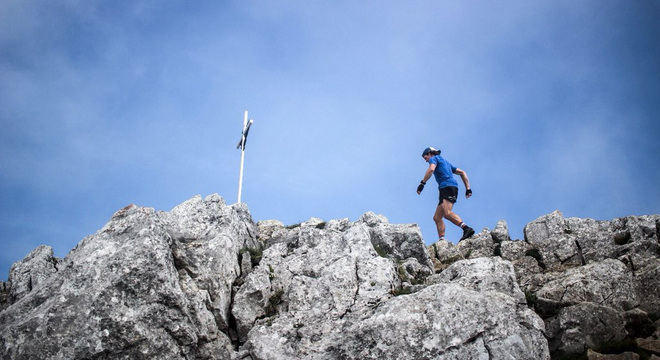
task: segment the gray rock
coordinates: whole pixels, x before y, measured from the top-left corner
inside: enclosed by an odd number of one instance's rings
[[[415,240],[419,236],[408,227],[388,224],[383,217],[369,213],[340,232],[304,223],[284,234],[265,251],[261,263],[248,277],[244,286],[237,292],[233,311],[238,324],[240,337],[253,359],[290,359],[381,358],[396,359],[431,358],[470,358],[491,353],[494,359],[507,357],[512,350],[522,358],[549,358],[542,320],[524,305],[524,296],[515,283],[512,264],[499,259],[484,258],[455,263],[456,272],[449,282],[430,286],[417,285],[411,294],[399,296],[401,287],[415,279],[432,278],[441,281],[438,275],[428,277],[431,269],[418,260],[419,249],[424,250],[423,244]],[[412,238],[418,249],[409,247]],[[399,241],[382,242],[385,238]],[[487,277],[480,282],[480,274]]]
[[[302,357],[312,359],[362,358],[373,359],[417,359],[424,358],[447,359],[472,359],[477,358],[508,359],[549,359],[546,341],[542,335],[543,325],[539,318],[528,309],[509,296],[496,292],[483,293],[466,289],[456,284],[436,284],[413,294],[394,297],[374,308],[370,314],[354,319],[352,315],[332,321],[311,322],[289,315],[275,319],[272,323],[257,324],[250,333],[250,353],[254,359],[292,359]]]
[[[644,216],[633,216],[606,221],[589,219],[571,218],[565,219],[558,210],[550,214],[541,217],[528,224],[524,230],[526,241],[540,252],[540,259],[542,266],[548,270],[559,270],[563,267],[577,266],[612,258],[626,257],[635,270],[641,269],[646,265],[645,261],[657,257],[660,250],[658,242],[658,223],[660,223],[660,215]]]
[[[325,221],[315,218],[289,227],[274,219],[255,224],[245,204],[228,205],[216,194],[203,199],[198,195],[165,213],[132,205],[118,211],[102,229],[81,241],[63,260],[54,258],[51,248],[42,245],[12,267],[9,282],[0,282],[0,358],[81,359],[85,358],[252,359],[318,359],[355,358],[416,359],[542,359],[583,356],[619,344],[634,344],[651,353],[660,339],[660,273],[659,216],[635,216],[605,221],[571,218],[565,220],[559,211],[540,217],[525,227],[525,241],[511,241],[504,221],[456,245],[444,241],[425,248],[418,226],[389,224],[386,217],[369,212],[353,223],[347,219]]]
[[[586,349],[597,349],[612,345],[618,342],[622,342],[627,336],[624,320],[621,313],[612,308],[586,302],[563,308],[558,315],[546,323],[546,332],[548,339],[550,351],[556,358],[577,358],[586,353]]]
[[[396,297],[376,309],[371,317],[345,327],[333,336],[344,338],[327,349],[332,356],[327,358],[375,358],[402,359],[436,358],[441,359],[467,359],[480,358],[503,359],[507,358],[526,359],[549,359],[545,339],[541,334],[543,326],[536,316],[524,307],[520,308],[514,299],[501,293],[485,293],[468,290],[456,284],[436,284],[414,294]]]
[[[512,262],[516,274],[516,278],[521,289],[525,292],[531,291],[536,292],[547,280],[547,276],[542,273],[542,269],[539,265],[536,259],[530,256],[525,256]]]
[[[564,221],[564,217],[558,210],[552,213],[541,217],[533,221],[525,226],[524,231],[525,239],[533,248],[537,250],[539,255],[537,260],[542,268],[548,271],[552,271],[561,270],[567,267],[583,265],[583,263],[579,255],[579,249],[572,237],[568,236],[569,231]]]
[[[497,243],[500,243],[505,241],[509,241],[511,240],[509,234],[508,226],[505,220],[499,220],[496,225],[495,229],[491,231],[491,235],[493,240]]]
[[[527,242],[519,240],[511,241],[505,241],[500,241],[499,248],[499,256],[506,260],[513,261],[523,258],[531,248],[531,247]]]
[[[206,304],[213,314],[217,325],[222,332],[228,331],[230,319],[230,309],[232,301],[232,284],[239,278],[241,271],[240,254],[247,249],[259,249],[262,245],[256,241],[256,229],[244,204],[226,206],[223,199],[216,195],[211,195],[204,200],[197,196],[177,206],[168,213],[161,213],[160,218],[164,219],[168,233],[173,239],[171,250],[175,266],[185,278],[195,283],[198,289],[207,292],[210,303]]]
[[[651,317],[655,319],[660,319],[660,258],[655,258],[642,272],[636,272],[634,278],[634,285],[640,304],[641,309],[650,314]]]
[[[546,283],[536,293],[536,298],[550,300],[559,303],[561,307],[587,302],[603,305],[621,311],[625,311],[637,307],[639,303],[633,282],[632,275],[622,262],[616,260],[609,259],[582,267],[569,269],[554,279]]]
[[[496,244],[492,237],[489,229],[485,228],[479,233],[469,238],[459,242],[456,247],[466,259],[471,258],[476,258],[488,256],[493,256],[495,253]]]
[[[9,306],[9,295],[10,287],[8,282],[0,281],[0,312],[2,312],[5,308]]]
[[[38,288],[52,276],[57,270],[58,259],[54,258],[53,253],[53,249],[49,246],[41,245],[28,254],[24,259],[13,264],[10,270],[8,279],[9,287],[9,302],[13,303],[19,300],[31,291]]]
[[[34,288],[0,314],[0,351],[2,358],[78,359],[83,358],[230,358],[234,351],[229,337],[221,331],[229,302],[231,298],[231,280],[238,271],[238,250],[250,244],[253,236],[246,208],[228,207],[218,196],[212,196],[203,201],[196,197],[174,209],[171,213],[159,213],[149,208],[129,206],[117,212],[101,230],[80,242],[62,261],[57,272],[39,287]]]
[[[609,258],[619,258],[624,257],[628,258],[631,266],[637,271],[645,266],[645,260],[654,258],[658,253],[659,246],[656,225],[660,218],[656,216],[633,216],[609,221],[600,221],[589,219],[571,218],[565,219],[567,232],[579,246],[581,255],[586,263],[596,262]]]
[[[455,262],[465,258],[456,246],[450,242],[445,240],[441,240],[431,245],[427,248],[427,251],[430,255],[433,265],[435,271],[440,272]]]
[[[267,240],[278,236],[278,234],[286,230],[284,224],[277,220],[265,220],[257,222],[258,240],[263,243]]]
[[[587,360],[640,360],[640,355],[636,353],[630,352],[625,352],[618,354],[602,354],[590,349],[587,352]]]
[[[648,313],[639,308],[635,308],[625,312],[624,314],[625,326],[626,330],[631,337],[640,338],[645,338],[653,336],[656,330],[656,326],[651,319]]]
[[[355,223],[362,223],[368,226],[373,246],[379,254],[386,254],[399,261],[414,257],[421,265],[432,267],[430,258],[423,241],[419,227],[416,225],[397,225],[389,224],[387,220],[384,216],[369,212],[361,216],[362,217]]]
[[[422,284],[429,276],[433,275],[433,269],[427,266],[420,264],[416,258],[409,258],[402,262],[398,266],[398,271],[400,280],[409,284],[414,285]]]
[[[335,319],[341,318],[354,309],[378,302],[390,297],[393,290],[401,286],[395,262],[384,254],[378,255],[372,243],[372,234],[379,238],[385,237],[373,228],[375,224],[364,221],[358,221],[343,232],[319,228],[317,223],[302,224],[281,235],[278,241],[264,251],[260,266],[251,273],[236,294],[233,313],[238,326],[240,341],[246,341],[250,330],[257,320],[275,316],[281,313],[295,314],[294,320],[303,316],[310,322],[318,322],[327,317]],[[406,228],[400,234],[389,228],[385,222],[379,222],[379,230],[389,234],[397,233],[402,245],[411,240],[405,240]],[[401,254],[401,250],[392,249],[394,253]],[[418,264],[417,258],[410,258],[414,263]],[[417,266],[413,272],[421,271]],[[418,247],[423,248],[423,244],[419,242]],[[432,271],[427,267],[426,274]]]
[[[457,262],[450,266],[440,274],[434,275],[427,280],[428,284],[447,283],[456,283],[467,289],[482,292],[487,292],[492,291],[501,293],[511,297],[521,304],[525,304],[525,297],[516,280],[515,274],[513,266],[510,262],[497,257],[483,257],[485,258],[470,259]]]
[[[566,228],[564,222],[564,218],[562,213],[558,211],[555,211],[550,214],[544,215],[527,224],[524,228],[524,236],[526,241],[532,244],[542,243],[550,239],[552,239],[565,233]]]
[[[660,355],[660,340],[656,339],[637,339],[637,345],[642,349],[653,355]]]

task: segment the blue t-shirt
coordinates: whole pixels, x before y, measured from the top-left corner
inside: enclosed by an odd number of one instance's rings
[[[453,174],[457,168],[452,165],[446,160],[439,155],[436,155],[429,160],[430,165],[435,163],[436,167],[433,173],[438,184],[438,188],[440,189],[451,186],[458,187],[458,182],[454,179]]]

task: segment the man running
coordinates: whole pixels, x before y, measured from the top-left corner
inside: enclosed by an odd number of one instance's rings
[[[445,218],[463,229],[463,235],[459,242],[472,236],[475,232],[472,228],[466,225],[457,214],[452,211],[453,205],[457,200],[458,190],[458,184],[452,174],[456,174],[460,176],[465,186],[466,190],[465,197],[469,198],[472,194],[466,172],[452,165],[440,155],[441,151],[429,146],[423,152],[422,156],[429,165],[423,179],[417,189],[417,193],[420,195],[426,183],[433,173],[438,184],[439,190],[439,203],[436,209],[433,219],[436,224],[439,240],[445,240],[445,226],[443,218]]]

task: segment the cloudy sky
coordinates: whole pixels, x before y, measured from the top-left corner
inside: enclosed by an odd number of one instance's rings
[[[117,210],[131,203],[166,211],[197,194],[219,193],[230,204],[237,200],[240,151],[236,150],[245,109],[254,121],[246,151],[243,199],[255,220],[278,219],[289,225],[312,218],[356,220],[368,210],[384,215],[393,223],[418,223],[428,244],[437,240],[432,217],[438,198],[433,180],[420,196],[414,192],[427,167],[420,154],[426,146],[439,147],[448,160],[468,173],[475,196],[458,201],[454,210],[477,231],[506,219],[512,238],[522,239],[525,223],[558,209],[566,216],[607,220],[622,216],[660,213],[660,2],[620,0],[494,1],[196,1],[0,0],[0,279],[7,279],[9,267],[41,243],[53,246],[56,256],[63,257],[83,238],[99,230]],[[461,231],[448,225],[448,239],[457,241]]]

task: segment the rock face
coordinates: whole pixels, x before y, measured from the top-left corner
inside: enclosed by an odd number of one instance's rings
[[[487,230],[455,246],[449,243],[436,243],[429,248],[436,271],[444,269],[443,275],[456,260],[481,256],[498,256],[513,263],[518,284],[525,295],[529,306],[545,320],[545,331],[552,357],[558,359],[601,355],[612,356],[647,358],[660,355],[659,351],[639,344],[660,344],[660,216],[634,216],[605,221],[564,217],[557,211],[532,221],[524,228],[525,240],[510,241],[506,224],[498,223],[496,229],[489,234]]]
[[[257,247],[256,230],[245,207],[225,205],[221,198],[212,195],[205,200],[196,197],[180,205],[168,213],[157,212],[152,209],[130,206],[118,211],[106,225],[94,235],[83,240],[62,260],[53,261],[51,248],[41,246],[11,268],[9,279],[9,307],[0,313],[0,353],[3,359],[74,359],[101,358],[124,359],[151,358],[230,358],[235,351],[227,334],[232,322],[231,311],[232,285],[241,273],[239,260],[242,248]]]
[[[411,359],[435,358],[444,359],[507,358],[511,356],[520,359],[548,359],[549,355],[541,319],[526,306],[523,293],[517,285],[512,265],[502,260],[484,258],[462,267],[460,263],[453,265],[456,269],[451,277],[432,277],[431,264],[417,226],[390,225],[384,217],[368,213],[354,223],[344,220],[321,223],[313,220],[291,229],[279,227],[267,242],[260,264],[247,276],[244,284],[237,292],[233,311],[243,347],[253,359],[360,359],[364,358]],[[502,286],[475,286],[475,279],[487,276],[496,284],[507,284]],[[500,273],[490,274],[493,268],[506,269]]]
[[[0,354],[3,359],[382,359],[543,359],[585,356],[609,356],[614,353],[646,357],[658,355],[660,302],[659,295],[658,216],[632,217],[605,222],[563,218],[560,213],[549,214],[530,223],[525,230],[526,240],[511,241],[505,221],[456,245],[444,241],[426,248],[417,225],[391,225],[384,216],[368,213],[356,221],[313,219],[290,227],[274,220],[254,223],[245,205],[228,205],[216,194],[203,199],[198,195],[166,213],[131,205],[117,212],[99,232],[82,240],[64,259],[54,259],[52,249],[42,245],[12,267],[8,281],[0,283]]]

